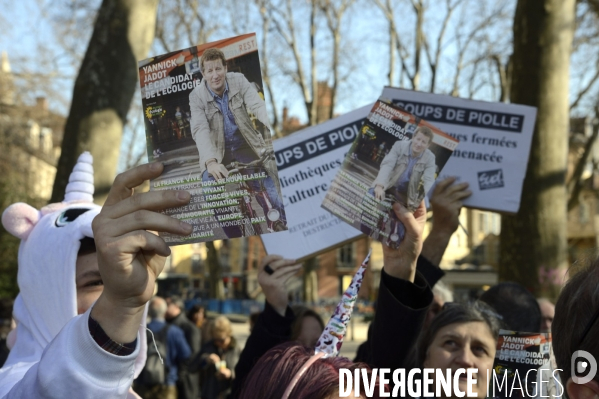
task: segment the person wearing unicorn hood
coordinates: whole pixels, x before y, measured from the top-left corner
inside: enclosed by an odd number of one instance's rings
[[[189,201],[189,194],[175,191],[135,194],[131,188],[161,174],[162,164],[143,165],[117,176],[103,208],[93,204],[93,171],[91,154],[83,153],[70,177],[64,202],[46,206],[39,210],[22,203],[12,204],[2,215],[3,226],[12,234],[20,238],[18,281],[20,292],[15,302],[13,315],[17,323],[15,344],[5,364],[0,371],[0,398],[116,398],[138,397],[129,387],[144,366],[146,352],[145,325],[146,303],[152,296],[156,278],[162,270],[166,257],[171,252],[162,239],[146,230],[150,229],[188,235],[192,227],[155,212],[169,207],[179,206]]]

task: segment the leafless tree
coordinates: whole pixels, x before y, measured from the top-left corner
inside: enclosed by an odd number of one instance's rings
[[[472,96],[483,87],[490,84],[494,86],[495,80],[485,81],[479,78],[481,70],[490,67],[493,59],[509,58],[504,54],[491,47],[489,36],[493,29],[498,30],[497,22],[509,20],[509,14],[506,10],[506,1],[498,1],[491,7],[485,2],[476,2],[468,0],[444,0],[441,5],[440,2],[431,3],[425,0],[404,0],[399,2],[372,0],[373,4],[381,11],[389,29],[389,83],[393,85],[395,76],[395,57],[399,59],[399,85],[403,85],[405,79],[408,88],[416,90],[426,89],[431,92],[446,92],[454,96],[463,95]],[[444,82],[440,87],[441,72]],[[498,40],[494,37],[493,43],[497,45]],[[398,23],[399,17],[403,23]]]
[[[332,74],[330,89],[330,102],[328,119],[333,119],[337,96],[339,86],[343,79],[340,75],[340,62],[341,44],[343,32],[342,27],[345,14],[355,2],[355,0],[342,0],[338,1],[330,0],[318,0],[320,8],[326,19],[326,24],[333,41],[331,58],[330,70]]]
[[[568,196],[568,211],[574,209],[579,203],[579,197],[584,183],[583,178],[583,173],[588,166],[592,166],[593,171],[597,170],[597,160],[592,157],[592,150],[597,140],[599,129],[597,122],[599,115],[599,94],[597,90],[596,83],[599,78],[599,68],[597,67],[599,59],[599,0],[579,0],[577,4],[576,17],[576,30],[572,47],[572,83],[571,96],[573,100],[570,104],[570,115],[576,115],[590,116],[593,121],[592,133],[586,140],[583,150],[577,160],[572,174],[567,182]],[[595,104],[594,109],[590,109],[588,104]]]
[[[457,24],[456,33],[454,41],[457,55],[452,87],[450,93],[452,96],[459,96],[463,82],[461,78],[465,68],[472,67],[475,73],[471,73],[469,80],[471,83],[479,73],[478,68],[483,63],[489,69],[498,67],[497,62],[501,65],[502,70],[507,74],[507,70],[501,63],[502,56],[506,53],[500,53],[495,48],[497,45],[496,40],[489,40],[487,29],[493,26],[496,21],[499,21],[507,17],[505,12],[501,6],[485,12],[482,12],[477,16],[462,14],[462,20]],[[502,88],[509,78],[506,74],[502,80],[501,74],[498,74]],[[475,22],[471,25],[466,24],[465,18],[471,19]],[[482,84],[486,84],[494,85],[492,82],[487,81]],[[469,96],[473,96],[473,91],[470,90]]]
[[[127,115],[138,80],[137,60],[145,58],[154,38],[156,12],[158,4],[157,0],[104,0],[96,17],[93,33],[75,83],[69,114],[65,128],[62,148],[51,200],[58,203],[64,194],[70,173],[80,153],[88,149],[95,158],[95,172],[96,196],[102,197],[107,194],[114,178],[120,147],[115,144],[120,144]]]
[[[381,0],[374,0],[374,3],[382,10],[389,27],[390,42],[390,50],[389,83],[393,83],[394,72],[391,70],[394,66],[394,54],[397,53],[401,64],[400,71],[400,85],[404,74],[407,78],[411,89],[417,90],[419,88],[420,66],[420,57],[422,49],[422,24],[423,20],[424,6],[421,0],[413,0],[411,5],[416,13],[416,22],[415,29],[417,38],[414,45],[414,58],[411,69],[408,63],[410,54],[403,42],[397,25],[395,13],[399,3],[386,0],[384,4]]]
[[[303,51],[300,48],[301,41],[299,39],[300,32],[296,25],[296,14],[298,9],[304,7],[304,5],[300,6],[291,0],[269,0],[264,3],[267,10],[272,13],[271,20],[274,28],[290,51],[293,59],[292,64],[282,67],[289,72],[293,80],[300,88],[307,113],[309,126],[317,124],[318,90],[317,63],[317,55],[316,38],[318,6],[315,0],[310,0],[307,5],[308,21],[308,49]],[[303,60],[308,53],[309,74],[306,72]]]
[[[268,12],[269,0],[255,0],[255,3],[258,8],[262,27],[261,36],[260,58],[266,97],[268,97],[270,102],[272,119],[271,122],[276,137],[282,137],[282,126],[280,126],[278,115],[278,108],[271,78],[270,57],[270,35],[272,23],[272,13]]]
[[[599,2],[596,0],[579,0],[577,4],[576,31],[572,47],[572,51],[571,98],[573,99],[570,105],[571,112],[581,115],[586,115],[594,112],[595,105],[599,96],[599,90],[596,84],[599,79],[599,68],[597,67],[599,59]]]
[[[598,117],[599,113],[599,107],[595,107],[595,116],[592,120],[592,131],[590,136],[586,137],[586,141],[575,165],[572,173],[567,182],[568,201],[567,202],[567,210],[570,211],[576,207],[579,203],[579,197],[584,185],[583,174],[590,161],[593,165],[593,169],[595,172],[597,160],[591,158],[592,151],[598,136],[599,136],[599,121]]]
[[[223,22],[218,17],[219,6],[217,2],[213,0],[173,0],[160,2],[157,13],[156,36],[158,48],[154,49],[158,54],[205,43],[210,41],[210,37],[219,29],[219,24]]]

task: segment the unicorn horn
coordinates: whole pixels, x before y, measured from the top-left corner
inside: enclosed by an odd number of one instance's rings
[[[352,314],[359,290],[362,284],[363,276],[369,261],[372,249],[371,249],[352,279],[351,283],[344,293],[334,313],[325,328],[316,345],[315,354],[324,353],[324,357],[330,357],[337,356],[342,345],[344,337],[346,333],[348,324]]]
[[[367,256],[354,276],[350,285],[344,293],[333,315],[326,326],[316,345],[315,354],[309,358],[297,372],[285,390],[282,399],[288,399],[295,386],[310,366],[319,359],[337,356],[342,345],[345,334],[347,330],[347,326],[352,314],[357,295],[362,283],[364,273],[368,264],[371,254],[371,249]]]
[[[71,202],[75,201],[80,202],[93,202],[94,186],[93,156],[87,151],[80,155],[69,178],[69,182],[66,188],[66,190],[64,202]]]

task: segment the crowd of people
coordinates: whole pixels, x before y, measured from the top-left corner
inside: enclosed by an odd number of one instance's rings
[[[258,281],[266,297],[264,309],[255,320],[243,351],[236,343],[229,320],[221,315],[207,324],[203,307],[186,308],[179,297],[154,297],[155,283],[171,250],[153,230],[185,235],[191,233],[191,225],[160,213],[164,209],[186,204],[191,198],[187,191],[154,191],[136,194],[132,188],[160,175],[164,167],[159,163],[142,165],[118,175],[102,208],[92,203],[93,185],[91,162],[84,153],[75,169],[63,202],[37,210],[25,204],[16,204],[6,209],[1,220],[7,230],[22,240],[19,256],[18,284],[20,289],[12,314],[17,326],[5,339],[11,350],[0,372],[0,398],[135,398],[189,398],[334,399],[339,397],[339,369],[403,368],[478,369],[474,391],[479,398],[487,397],[487,371],[493,367],[499,328],[531,332],[552,331],[556,361],[568,397],[576,399],[599,396],[599,376],[580,384],[571,365],[571,355],[580,350],[599,358],[599,346],[592,337],[599,332],[599,265],[596,261],[574,275],[565,286],[554,308],[548,299],[536,299],[520,284],[505,282],[490,288],[474,303],[456,303],[439,283],[444,273],[438,266],[452,233],[458,228],[458,216],[463,199],[470,195],[467,185],[448,178],[435,186],[431,198],[433,222],[429,236],[423,237],[427,213],[423,202],[413,214],[397,202],[392,209],[405,227],[405,237],[396,250],[383,245],[384,260],[374,318],[365,341],[353,361],[342,357],[315,355],[315,346],[325,326],[319,314],[306,307],[290,307],[285,284],[302,266],[282,255],[266,255],[259,268]],[[393,382],[379,383],[389,392]],[[460,387],[465,390],[466,379],[459,379]]]

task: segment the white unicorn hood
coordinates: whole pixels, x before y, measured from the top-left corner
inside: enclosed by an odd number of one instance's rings
[[[75,278],[77,257],[81,242],[84,237],[93,238],[92,221],[102,207],[93,204],[93,175],[92,156],[86,151],[80,157],[69,179],[65,199],[62,203],[51,204],[38,210],[24,203],[16,203],[7,208],[2,215],[2,225],[12,234],[21,239],[18,257],[18,281],[20,292],[15,301],[13,315],[17,322],[16,341],[0,374],[0,386],[7,384],[13,385],[20,380],[30,367],[40,361],[43,351],[69,321],[78,315]],[[135,367],[135,377],[139,374],[145,363],[146,349],[145,319],[140,328],[140,350]]]

